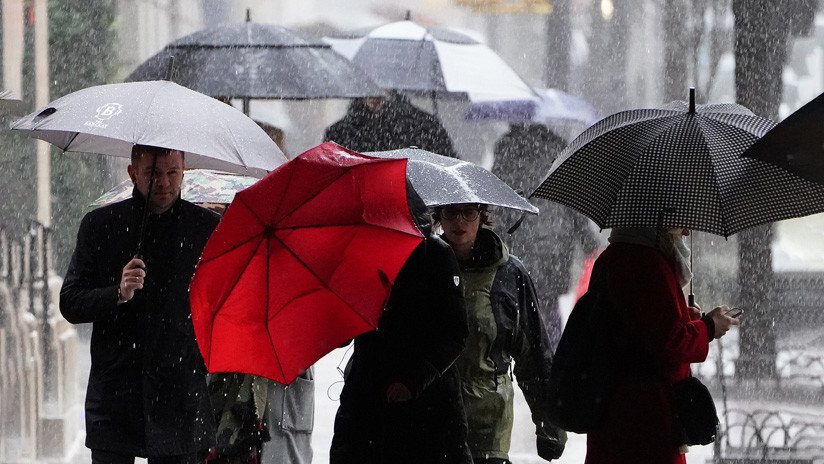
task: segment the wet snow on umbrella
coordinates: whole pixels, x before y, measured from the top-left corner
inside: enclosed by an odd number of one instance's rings
[[[282,152],[266,133],[252,120],[236,109],[213,98],[167,81],[150,81],[94,86],[77,91],[60,98],[15,122],[10,127],[53,144],[66,151],[94,153],[130,158],[133,145],[140,144],[185,151],[186,167],[203,168],[261,176],[287,160]]]
[[[364,74],[320,39],[276,25],[245,22],[237,24],[228,24],[198,31],[172,42],[137,68],[127,77],[126,81],[140,81],[158,79],[168,79],[199,92],[216,97],[259,99],[290,99],[347,98],[382,95],[382,90],[371,82]],[[172,75],[168,76],[171,57]]]
[[[369,152],[368,155],[386,158],[409,159],[407,175],[410,181],[427,206],[435,206],[460,203],[482,203],[507,208],[515,209],[537,214],[539,210],[492,173],[479,165],[440,155],[416,148],[409,148],[382,152]]]

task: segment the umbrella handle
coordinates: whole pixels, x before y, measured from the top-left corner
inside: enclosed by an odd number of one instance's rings
[[[693,292],[693,281],[695,277],[693,270],[693,260],[694,252],[693,239],[693,235],[691,232],[689,236],[690,240],[690,272],[693,272],[693,276],[690,280],[690,291],[688,297],[688,306],[692,307],[695,306],[695,296]]]
[[[526,212],[523,212],[518,220],[507,230],[507,234],[511,235],[512,234],[520,227],[522,223],[525,219],[527,214]]]

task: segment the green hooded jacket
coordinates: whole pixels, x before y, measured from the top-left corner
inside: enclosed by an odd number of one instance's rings
[[[548,376],[552,358],[552,353],[539,311],[539,307],[531,279],[518,259],[510,255],[507,248],[496,234],[489,229],[481,228],[478,233],[472,260],[460,263],[466,303],[469,332],[465,350],[457,362],[462,381],[462,391],[469,429],[468,443],[473,457],[508,459],[513,425],[513,403],[514,393],[510,368],[514,360],[514,373],[529,405],[536,430],[538,453],[545,459],[555,459],[561,455],[566,441],[566,433],[544,420],[540,382]]]

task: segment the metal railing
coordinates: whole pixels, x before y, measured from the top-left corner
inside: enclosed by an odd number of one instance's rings
[[[47,459],[60,459],[66,455],[78,437],[82,406],[77,390],[77,331],[61,317],[55,306],[61,281],[51,270],[49,243],[49,229],[33,220],[27,233],[13,239],[5,229],[0,228],[0,464]]]

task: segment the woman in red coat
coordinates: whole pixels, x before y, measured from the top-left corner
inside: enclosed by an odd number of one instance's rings
[[[688,307],[682,288],[693,277],[689,268],[689,251],[682,239],[690,232],[685,229],[662,230],[634,228],[616,228],[611,232],[610,244],[594,264],[593,275],[603,276],[615,322],[616,340],[628,341],[636,348],[622,355],[624,376],[618,383],[610,404],[606,426],[601,430],[588,434],[586,464],[623,463],[665,464],[685,463],[685,451],[669,398],[669,385],[690,375],[690,363],[704,362],[710,341],[723,335],[738,321],[723,314],[730,308],[722,305],[701,318],[699,307]]]

